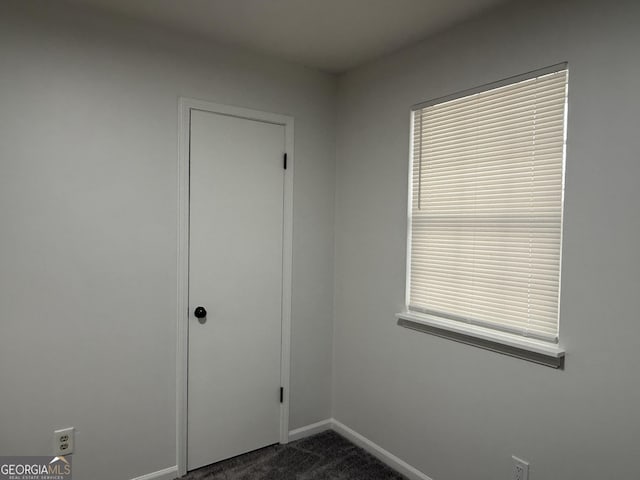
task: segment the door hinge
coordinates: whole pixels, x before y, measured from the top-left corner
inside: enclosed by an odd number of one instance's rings
[[[285,171],[287,168],[287,153],[284,153],[284,166],[283,164]]]
[[[284,388],[282,387],[280,387],[280,403],[283,403],[284,399]]]

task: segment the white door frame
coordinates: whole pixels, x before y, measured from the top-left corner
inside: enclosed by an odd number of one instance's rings
[[[188,383],[189,275],[189,176],[190,114],[192,110],[200,110],[219,114],[271,123],[284,126],[285,132],[285,151],[287,155],[287,166],[284,179],[283,228],[282,326],[281,355],[281,385],[285,390],[280,412],[280,443],[288,443],[290,364],[290,348],[292,281],[292,244],[294,140],[294,117],[214,103],[189,98],[179,97],[178,210],[178,278],[177,301],[177,412],[176,438],[178,475],[182,476],[187,473],[187,409]]]

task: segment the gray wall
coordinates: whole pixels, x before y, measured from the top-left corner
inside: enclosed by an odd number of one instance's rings
[[[531,461],[531,479],[570,479],[637,478],[640,390],[638,367],[640,363],[640,136],[638,132],[640,109],[640,3],[592,1],[518,2],[480,16],[410,48],[346,74],[339,85],[336,209],[334,380],[334,417],[437,480],[510,479],[510,455],[515,454]],[[396,326],[392,316],[404,306],[406,203],[410,105],[565,60],[570,64],[570,90],[560,337],[568,352],[565,371],[558,371]]]
[[[295,116],[295,157],[291,429],[330,417],[332,337],[335,77],[136,23],[55,2],[2,2],[0,8],[0,454],[51,454],[53,429],[72,425],[78,429],[74,473],[78,479],[110,480],[130,478],[175,465],[177,189],[177,99],[179,95]]]

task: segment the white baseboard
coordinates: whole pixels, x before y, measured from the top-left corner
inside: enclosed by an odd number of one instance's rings
[[[367,438],[335,419],[331,418],[296,429],[289,432],[289,441],[295,441],[330,429],[338,433],[371,454],[390,467],[412,480],[432,480],[431,478],[414,467],[397,457]]]
[[[289,432],[289,441],[293,441],[301,439],[327,430],[332,429],[332,419],[328,419],[307,425]]]
[[[332,429],[368,452],[393,469],[406,476],[411,480],[433,480],[417,469],[389,452],[380,446],[333,418],[331,422]]]
[[[147,474],[131,479],[132,480],[174,480],[178,475],[178,471],[177,466],[173,466],[168,468]]]

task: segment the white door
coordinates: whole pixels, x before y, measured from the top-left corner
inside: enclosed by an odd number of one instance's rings
[[[189,470],[278,442],[280,433],[280,394],[283,256],[283,213],[285,129],[281,125],[192,109],[190,137],[190,201],[188,423],[187,466]],[[197,306],[206,309],[205,318],[196,318]]]

